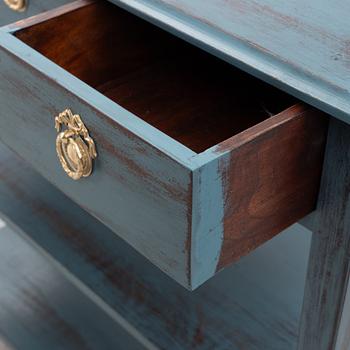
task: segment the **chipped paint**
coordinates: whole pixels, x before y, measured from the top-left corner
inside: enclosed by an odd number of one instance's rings
[[[228,157],[223,157],[218,161],[212,161],[193,172],[193,198],[192,209],[193,213],[192,222],[192,235],[191,240],[192,244],[191,267],[191,287],[193,290],[215,274],[221,253],[224,233],[223,221],[224,215],[224,198],[222,176]]]

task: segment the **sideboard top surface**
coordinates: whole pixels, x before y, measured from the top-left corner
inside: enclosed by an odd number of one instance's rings
[[[350,124],[350,2],[339,0],[330,1],[326,0],[293,0],[289,1],[265,0],[148,0],[110,0],[116,4],[150,21],[266,81],[319,108],[345,121]]]

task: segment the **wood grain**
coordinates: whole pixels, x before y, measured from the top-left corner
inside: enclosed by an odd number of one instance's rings
[[[74,285],[67,276],[31,246],[12,229],[8,227],[0,229],[0,335],[5,338],[6,345],[0,340],[0,350],[24,349],[29,350],[58,350],[62,349],[73,350],[130,349],[141,350],[152,349],[136,339],[125,329],[125,325],[121,326],[92,300]]]
[[[280,1],[270,0],[190,0],[110,0],[114,3],[132,12],[206,50],[250,73],[318,108],[348,123],[350,122],[350,102],[349,68],[350,50],[348,16],[350,9],[350,3],[342,0],[329,1],[311,0],[307,2],[303,0]]]
[[[219,274],[196,291],[190,293],[166,276],[103,225],[89,215],[17,158],[1,149],[0,172],[0,210],[24,230],[27,236],[85,284],[90,291],[94,293],[160,349],[173,350],[193,349],[248,350],[295,350],[311,234],[297,225],[285,232],[233,266]]]
[[[221,253],[217,269],[221,268],[249,252],[287,227],[303,217],[315,208],[319,187],[319,181],[321,173],[327,126],[327,120],[326,116],[321,117],[320,112],[309,107],[298,105],[280,114],[221,144],[215,151],[219,153],[229,150],[229,159],[222,168],[223,184],[225,197],[223,227],[224,234]]]
[[[294,100],[218,60],[186,44],[108,3],[83,0],[0,30],[0,100],[1,106],[0,139],[18,153],[62,191],[119,235],[174,279],[189,289],[194,289],[214,275],[218,270],[249,252],[277,233],[313,210],[317,194],[326,128],[326,116],[299,103],[285,110]],[[83,181],[75,182],[65,176],[56,157],[55,144],[54,116],[66,108],[81,115],[97,146],[98,155],[93,175]],[[46,57],[27,45],[23,41],[41,51]],[[140,119],[133,113],[140,113]]]
[[[350,267],[349,263],[350,249],[350,201],[349,197],[350,179],[350,128],[343,122],[332,120],[330,124],[322,182],[316,212],[316,217],[311,249],[301,325],[301,336],[298,349],[318,349],[323,350],[334,349],[349,277]]]
[[[37,17],[39,23],[14,33],[17,37],[77,77],[104,94],[123,107],[196,152],[200,152],[261,121],[293,104],[294,100],[289,96],[202,51],[195,48],[117,7],[104,2],[97,2],[60,16],[52,12],[53,19],[42,21],[42,16]]]

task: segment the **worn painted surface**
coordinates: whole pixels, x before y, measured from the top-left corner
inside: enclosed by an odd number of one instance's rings
[[[217,275],[196,291],[190,293],[161,272],[108,229],[71,201],[22,162],[2,150],[0,165],[0,211],[26,231],[26,235],[85,284],[92,291],[101,298],[155,345],[162,349],[197,349],[240,350],[245,347],[250,350],[268,349],[273,350],[295,349],[311,233],[296,225],[260,248],[230,268]]]
[[[344,303],[342,310],[342,314],[339,327],[336,344],[335,350],[349,350],[350,348],[350,279],[347,286],[347,290]]]
[[[1,76],[0,88],[1,108],[1,140],[30,162],[34,167],[79,204],[115,230],[121,233],[122,237],[168,274],[185,286],[189,286],[186,244],[190,229],[191,191],[191,173],[178,154],[183,150],[181,155],[184,160],[194,153],[172,140],[128,112],[21,43],[10,35],[1,33],[0,41],[12,51],[17,57],[3,50],[0,54]],[[92,176],[82,181],[75,182],[65,175],[57,158],[55,146],[56,132],[54,128],[54,116],[68,107],[74,112],[81,115],[97,145],[98,158]],[[150,138],[154,141],[155,146],[146,141]],[[26,63],[21,62],[20,57],[24,58]]]
[[[208,1],[196,0],[110,0],[114,3],[127,9],[209,51],[239,67],[317,107],[349,123],[350,119],[350,41],[350,27],[348,19],[350,5],[348,1],[337,0],[330,2],[326,0],[314,0],[310,1],[296,0],[286,2],[270,0],[257,1],[249,0],[212,0]]]
[[[11,229],[8,227],[0,229],[0,338],[4,337],[8,347],[0,340],[0,350],[18,349],[35,350],[60,349],[75,350],[128,349],[132,350],[151,349],[137,340],[85,295],[61,272]]]
[[[5,4],[3,0],[0,0],[0,26],[14,22],[37,14],[51,9],[57,7],[61,6],[73,0],[27,0],[28,6],[24,12],[17,12],[12,10]]]
[[[223,246],[224,233],[223,216],[224,218],[225,196],[223,182],[222,170],[225,166],[226,159],[222,159],[209,162],[195,171],[194,170],[193,176],[192,221],[191,247],[191,252],[190,259],[192,288],[195,288],[203,283],[211,276],[215,275]]]
[[[107,3],[80,0],[53,11],[3,28],[0,33],[0,99],[1,105],[0,140],[8,145],[62,191],[105,224],[174,279],[189,289],[194,289],[221,269],[249,252],[314,209],[317,193],[326,127],[326,118],[322,113],[302,104],[298,104],[229,138],[208,150],[198,154],[134,115],[38,53],[10,33],[17,31],[68,13],[92,13],[94,9],[100,9],[102,14],[118,8]],[[55,147],[56,132],[53,126],[54,116],[67,108],[81,116],[97,146],[98,155],[92,177],[76,182],[65,175],[57,158]],[[238,120],[246,109],[238,105]],[[47,42],[45,37],[33,40]],[[305,153],[309,161],[305,164],[304,159]],[[77,64],[73,54],[72,65]],[[93,56],[97,55],[95,51],[88,52]],[[106,70],[114,68],[107,65]],[[254,120],[255,116],[246,116]]]
[[[330,124],[323,174],[317,208],[315,215],[314,229],[304,301],[303,314],[300,327],[301,334],[299,345],[299,349],[307,350],[312,349],[326,350],[334,348],[348,282],[350,267],[349,263],[350,249],[350,166],[350,127],[344,123],[333,119]]]

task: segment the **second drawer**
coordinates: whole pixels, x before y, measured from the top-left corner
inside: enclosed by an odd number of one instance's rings
[[[81,206],[98,218],[164,271],[187,288],[194,289],[224,267],[252,250],[313,210],[317,197],[328,119],[319,111],[297,102],[293,98],[172,36],[109,3],[82,0],[4,28],[0,34],[0,139],[24,158],[42,174]],[[94,139],[98,157],[93,160],[94,168],[91,175],[76,181],[66,175],[56,155],[55,117],[68,108],[81,117],[89,132],[82,141]],[[88,144],[65,147],[61,157],[71,161],[66,167],[75,166],[74,153],[88,152]],[[78,162],[80,175],[89,161]]]

